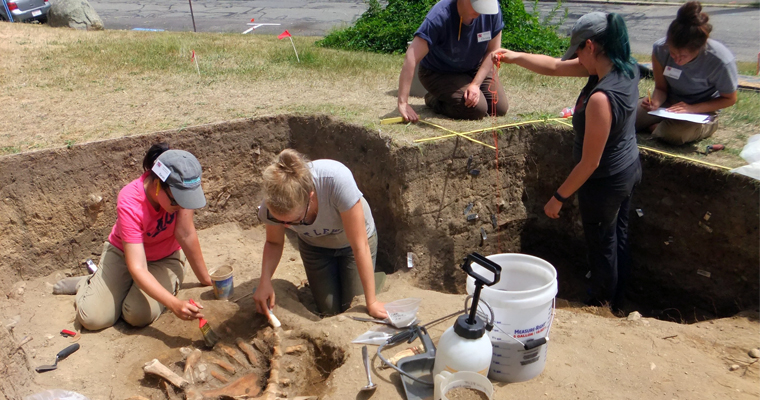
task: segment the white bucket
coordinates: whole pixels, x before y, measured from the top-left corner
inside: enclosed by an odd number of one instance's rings
[[[489,375],[490,379],[505,382],[520,382],[529,380],[539,375],[545,367],[548,343],[526,351],[522,345],[511,336],[522,342],[544,338],[548,335],[553,313],[553,302],[558,290],[556,271],[552,265],[539,258],[522,254],[511,253],[493,255],[486,257],[502,267],[500,281],[491,287],[483,286],[480,298],[488,303],[493,309],[495,317],[494,329],[489,334],[493,347],[493,355]],[[472,270],[486,278],[493,276],[491,272],[472,262]],[[467,294],[474,294],[474,278],[467,277]],[[485,311],[485,305],[478,308]]]

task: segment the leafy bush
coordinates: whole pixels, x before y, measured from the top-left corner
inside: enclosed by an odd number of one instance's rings
[[[432,0],[390,0],[384,9],[377,0],[369,0],[369,8],[357,21],[354,26],[334,31],[317,43],[322,46],[342,49],[368,51],[384,53],[405,53],[407,46],[407,42],[412,40],[414,33],[423,21],[429,10],[438,1]],[[569,39],[559,36],[557,30],[561,22],[551,22],[561,5],[559,1],[547,18],[540,20],[537,11],[532,14],[525,11],[522,0],[500,0],[505,27],[502,33],[502,46],[514,50],[559,56],[568,47]]]

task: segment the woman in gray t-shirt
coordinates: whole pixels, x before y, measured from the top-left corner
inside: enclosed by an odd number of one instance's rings
[[[358,188],[350,170],[342,163],[332,160],[318,160],[311,162],[303,155],[292,149],[286,149],[279,154],[276,159],[264,172],[265,199],[259,208],[258,218],[266,224],[266,241],[263,251],[261,280],[253,296],[259,313],[266,314],[275,304],[275,295],[271,281],[282,254],[286,228],[298,233],[299,249],[311,290],[320,313],[324,315],[332,315],[345,311],[350,305],[355,296],[364,294],[369,315],[378,318],[387,317],[383,303],[377,302],[374,272],[377,248],[377,236],[374,222],[370,208]]]
[[[708,38],[712,28],[708,22],[709,16],[703,12],[699,2],[691,1],[680,7],[676,18],[669,26],[666,36],[653,44],[652,65],[655,81],[655,91],[650,95],[641,99],[637,114],[636,125],[637,130],[652,130],[652,136],[672,144],[678,145],[706,138],[712,135],[717,128],[717,111],[734,105],[737,101],[738,73],[734,56],[723,44]],[[706,114],[711,115],[711,121],[705,124],[657,117],[647,113],[661,107],[672,112]]]

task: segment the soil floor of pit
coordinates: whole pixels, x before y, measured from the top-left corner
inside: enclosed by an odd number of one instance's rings
[[[745,313],[734,317],[684,325],[646,318],[633,321],[612,317],[595,308],[581,308],[560,301],[551,332],[546,368],[540,376],[528,382],[507,385],[495,382],[495,399],[757,399],[760,394],[760,377],[757,359],[750,358],[747,353],[760,345],[760,326],[756,313]],[[85,332],[78,341],[82,349],[60,362],[57,370],[35,376],[35,383],[42,388],[59,388],[76,391],[94,399],[122,399],[139,394],[153,400],[163,400],[165,396],[158,386],[158,380],[143,377],[142,364],[153,359],[178,359],[180,346],[202,347],[202,339],[196,323],[180,321],[170,313],[166,313],[145,329],[134,329],[121,322],[100,332]],[[380,362],[371,346],[373,379],[379,386],[373,394],[360,394],[359,390],[366,382],[361,357],[361,345],[351,344],[351,340],[374,326],[370,323],[354,321],[348,315],[365,316],[362,298],[344,315],[320,320],[308,310],[314,308],[308,289],[302,286],[305,277],[297,249],[288,241],[275,277],[277,304],[276,312],[285,327],[331,343],[346,350],[345,361],[315,393],[290,393],[294,395],[318,395],[322,398],[343,399],[404,399],[397,373],[378,369]],[[178,297],[199,299],[209,320],[223,339],[231,341],[250,330],[249,338],[266,323],[257,313],[250,294],[258,282],[261,253],[265,237],[263,226],[244,231],[232,222],[198,231],[208,268],[229,264],[235,267],[235,302],[214,300],[211,289],[199,286],[191,272]],[[46,277],[27,281],[23,295],[0,303],[0,314],[5,318],[20,317],[12,332],[17,343],[27,336],[33,339],[22,347],[30,367],[53,363],[56,353],[73,341],[59,336],[60,329],[74,329],[74,296],[52,296],[52,284],[67,272],[62,271]],[[424,323],[462,308],[463,296],[427,291],[410,286],[401,272],[390,276],[380,300],[385,302],[407,297],[423,298],[419,316]],[[453,320],[428,328],[435,342]],[[731,372],[732,364],[740,367]]]

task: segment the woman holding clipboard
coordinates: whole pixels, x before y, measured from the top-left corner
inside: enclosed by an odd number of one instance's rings
[[[669,26],[666,36],[653,44],[652,65],[655,82],[655,89],[652,95],[642,98],[639,105],[636,121],[636,131],[645,131],[649,129],[654,137],[674,145],[679,145],[703,139],[712,135],[717,128],[717,111],[732,106],[737,100],[738,74],[734,55],[722,44],[708,37],[712,28],[707,14],[703,12],[700,2],[692,1],[680,6],[676,18]],[[663,107],[669,112],[678,113],[707,114],[709,118],[707,124],[659,117],[648,113]]]

